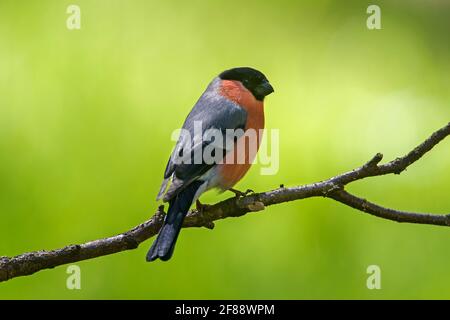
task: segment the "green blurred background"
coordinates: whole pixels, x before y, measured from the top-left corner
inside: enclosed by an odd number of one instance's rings
[[[65,1],[0,1],[0,255],[11,256],[32,250],[51,249],[121,233],[151,216],[158,204],[154,201],[171,147],[170,134],[177,128],[211,79],[225,68],[247,65],[260,69],[268,76],[277,91],[266,100],[266,126],[280,131],[280,171],[274,176],[261,176],[256,165],[237,187],[259,191],[317,181],[361,165],[377,152],[383,152],[387,161],[403,154],[450,120],[450,5],[448,1],[312,1]],[[275,299],[328,298],[450,298],[450,229],[423,225],[399,224],[369,216],[327,199],[308,199],[267,208],[264,212],[217,222],[215,230],[183,229],[173,260],[167,263],[145,263],[145,254],[152,240],[142,244],[139,249],[78,263],[81,268],[81,290],[66,290],[66,266],[0,283],[0,298],[120,299],[211,298]],[[373,178],[350,185],[350,190],[379,204],[405,210],[444,213],[450,211],[450,141],[445,141],[401,175]],[[366,289],[366,267],[373,264],[381,266],[382,290]],[[366,29],[367,5],[379,4],[382,15],[382,30]],[[67,5],[76,3],[81,9],[81,30],[66,29]],[[231,195],[212,192],[201,198],[210,204]]]

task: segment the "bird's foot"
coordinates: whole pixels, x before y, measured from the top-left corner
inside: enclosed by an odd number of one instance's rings
[[[200,215],[204,215],[203,214],[211,205],[202,204],[199,200],[196,200],[196,208]],[[214,227],[215,226],[213,221],[206,221],[204,225],[203,226],[209,229],[213,229]]]
[[[237,198],[244,197],[250,194],[254,193],[254,191],[250,189],[248,189],[244,192],[231,188],[229,189],[228,190],[234,193]]]
[[[202,204],[197,198],[196,203],[196,207],[197,211],[201,213],[202,215],[210,206],[211,205],[203,204]]]

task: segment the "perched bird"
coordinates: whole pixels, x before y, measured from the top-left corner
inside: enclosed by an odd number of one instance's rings
[[[164,261],[168,260],[172,256],[175,244],[185,217],[189,209],[202,193],[213,188],[217,188],[223,191],[231,189],[246,173],[250,167],[258,149],[262,130],[264,126],[264,98],[273,92],[273,88],[263,73],[250,67],[238,67],[223,72],[213,79],[199,99],[185,120],[182,129],[189,133],[188,141],[181,135],[168,161],[160,191],[157,198],[169,203],[168,211],[164,222],[146,257],[147,261],[152,261],[158,258]],[[195,123],[201,123],[201,136],[209,129],[217,129],[223,136],[222,144],[216,143],[214,155],[225,160],[218,163],[212,163],[203,159],[186,163],[177,162],[182,154],[185,158],[193,159],[196,150],[206,147],[215,142],[203,140],[195,129]],[[235,136],[231,143],[231,148],[224,142],[231,142],[227,132],[237,130],[245,133],[249,130],[255,130],[257,137],[257,145],[253,152],[248,146],[243,149],[245,161],[227,161],[236,157],[239,143],[246,137],[242,133]],[[185,147],[186,142],[192,146],[188,151]],[[167,188],[170,179],[170,186]]]

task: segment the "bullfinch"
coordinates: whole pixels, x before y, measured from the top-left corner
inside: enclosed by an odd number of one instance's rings
[[[182,128],[188,135],[181,134],[167,164],[161,188],[157,198],[169,203],[168,211],[163,224],[156,239],[147,254],[146,261],[153,261],[159,258],[164,261],[170,259],[173,253],[175,244],[185,217],[189,209],[202,193],[213,188],[217,188],[223,191],[230,190],[248,171],[259,147],[259,143],[264,125],[264,98],[273,92],[273,88],[264,74],[259,71],[249,67],[239,67],[224,71],[212,80],[187,117]],[[216,139],[205,140],[203,136],[208,129],[217,129],[223,136],[222,143],[214,146],[213,156],[222,160],[235,159],[240,140],[245,138],[245,132],[253,129],[257,136],[256,151],[251,152],[249,148],[243,148],[245,161],[218,161],[212,163],[202,158],[195,161],[179,161],[181,156],[184,160],[194,160],[194,154],[199,148],[203,149],[213,144]],[[229,148],[230,139],[228,135],[230,131],[240,130],[241,134],[234,135]],[[197,124],[201,125],[200,130],[195,129]]]

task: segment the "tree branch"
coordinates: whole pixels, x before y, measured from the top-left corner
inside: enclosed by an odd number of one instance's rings
[[[450,134],[450,122],[447,125],[435,132],[421,144],[404,156],[380,165],[383,156],[379,153],[364,165],[353,170],[316,183],[287,188],[281,186],[277,189],[261,193],[256,193],[242,197],[233,197],[213,205],[208,206],[201,212],[192,209],[186,217],[183,227],[204,227],[212,229],[214,225],[214,221],[231,217],[238,217],[249,213],[263,210],[265,207],[285,202],[314,197],[325,197],[335,200],[360,211],[382,218],[394,221],[442,226],[450,226],[450,215],[417,213],[400,211],[383,207],[351,194],[345,190],[345,186],[355,181],[371,177],[389,174],[399,174],[429,151],[442,140]],[[30,275],[38,271],[70,263],[94,258],[137,248],[139,244],[157,234],[165,217],[164,207],[160,206],[151,219],[122,234],[77,245],[71,245],[51,251],[38,251],[26,253],[13,257],[0,257],[0,282],[21,276]]]

